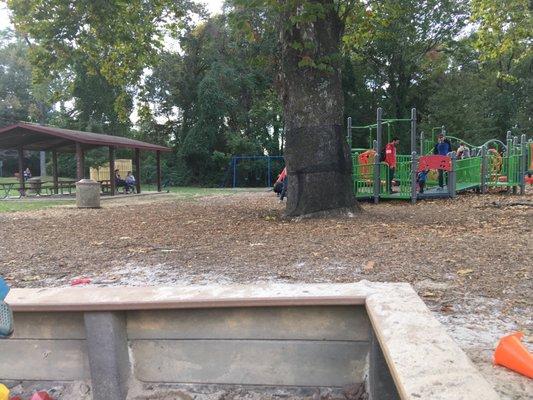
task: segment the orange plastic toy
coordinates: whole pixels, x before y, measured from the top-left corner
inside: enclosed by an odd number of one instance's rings
[[[373,170],[373,166],[374,160],[376,153],[374,150],[370,149],[362,153],[358,156],[358,161],[361,166],[360,172],[364,179],[369,179],[371,174]]]
[[[494,353],[494,364],[503,366],[530,378],[533,379],[533,356],[520,341],[524,335],[521,331],[504,337],[500,341]]]

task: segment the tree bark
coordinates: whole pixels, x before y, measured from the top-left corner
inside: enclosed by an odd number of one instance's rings
[[[281,19],[281,37],[282,55],[280,80],[286,137],[285,158],[288,174],[288,195],[285,215],[291,217],[341,209],[358,210],[353,191],[351,152],[343,133],[343,113],[344,103],[339,62],[340,58],[340,43],[343,27],[332,0],[309,0],[309,3],[321,4],[326,11],[323,17],[296,23],[289,22],[291,17],[301,12],[301,6],[295,7],[286,6],[286,10]],[[302,60],[315,62],[315,66],[300,66]],[[294,43],[310,43],[312,47],[302,48]]]

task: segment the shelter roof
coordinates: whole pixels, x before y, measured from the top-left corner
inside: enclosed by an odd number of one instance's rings
[[[105,146],[112,146],[118,148],[127,148],[143,150],[160,151],[171,151],[170,148],[124,137],[96,133],[65,129],[44,125],[22,122],[0,129],[0,149],[17,149],[20,145],[25,150],[45,151],[54,149],[60,152],[74,152],[76,147],[76,143],[80,143],[83,149],[88,149]]]

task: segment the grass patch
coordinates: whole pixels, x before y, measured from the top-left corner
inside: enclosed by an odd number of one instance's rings
[[[0,177],[0,184],[5,183],[17,183],[19,182],[18,178],[12,177]],[[40,177],[41,181],[48,182],[52,182],[54,177],[50,176],[42,176],[44,177]],[[71,178],[59,177],[58,179],[61,181],[71,181],[75,180],[75,178]],[[26,182],[27,186],[30,183]]]
[[[214,188],[188,187],[163,187],[163,192],[168,192],[176,194],[178,197],[187,198],[201,197],[217,195],[233,195],[238,193],[249,192],[262,192],[268,190],[265,188]],[[142,185],[142,190],[147,192],[148,191],[156,191],[157,189],[156,185],[145,184],[147,185]]]
[[[229,188],[210,188],[188,187],[167,187],[162,191],[175,194],[178,199],[191,200],[202,197],[206,197],[220,195],[229,196],[246,192],[262,192],[268,189],[263,188],[239,188],[235,189]],[[0,200],[0,213],[40,210],[56,206],[69,205],[75,204],[75,200],[49,200],[42,198],[26,199]],[[143,194],[150,191],[156,191],[156,185],[142,185]],[[127,201],[127,198],[121,198],[122,201]],[[105,199],[113,199],[106,195]]]
[[[24,200],[13,200],[9,201],[0,201],[0,213],[5,213],[23,211],[31,211],[44,209],[56,206],[66,205],[75,203],[75,200],[32,200],[28,201]]]

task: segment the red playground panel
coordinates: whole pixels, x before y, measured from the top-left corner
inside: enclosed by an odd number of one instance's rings
[[[451,171],[452,162],[451,164],[451,158],[447,156],[435,155],[431,155],[427,156],[422,156],[419,160],[418,171],[422,171],[428,168],[432,170],[437,170],[439,169],[447,171]]]

